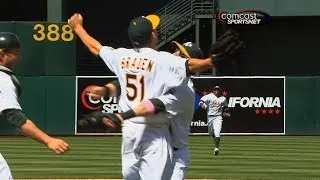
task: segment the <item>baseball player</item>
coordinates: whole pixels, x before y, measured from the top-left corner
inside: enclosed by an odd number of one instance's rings
[[[193,118],[195,97],[192,80],[190,79],[187,85],[181,86],[175,88],[170,90],[170,92],[157,98],[164,104],[166,111],[170,113],[169,115],[170,123],[170,132],[172,140],[173,152],[173,172],[170,180],[180,180],[185,178],[187,173],[187,169],[189,165],[190,159],[189,142],[190,124]],[[187,42],[182,45],[174,41],[173,43],[177,46],[177,50],[174,53],[175,55],[183,57],[203,58],[203,54],[200,48],[195,44],[191,42]],[[134,109],[136,116],[141,115],[149,115],[157,112],[160,109],[155,107],[153,111],[151,107],[146,107],[142,103],[139,107]]]
[[[187,85],[178,87],[173,89],[173,92],[166,95],[160,96],[159,98],[165,105],[167,112],[169,112],[171,116],[170,119],[170,132],[172,140],[173,152],[173,172],[170,180],[181,180],[185,179],[190,160],[189,140],[190,126],[191,122],[193,118],[194,110],[194,105],[195,97],[192,80],[190,79]],[[202,59],[204,56],[202,50],[195,44],[191,42],[187,42],[182,45],[174,41],[174,44],[178,47],[174,54],[178,56],[190,58],[197,58]]]
[[[191,71],[201,71],[213,67],[213,61],[212,57],[203,60],[195,59],[188,59],[175,56],[169,53],[155,50],[158,40],[156,30],[160,22],[160,18],[155,15],[144,16],[133,19],[130,23],[128,31],[130,40],[134,48],[130,49],[121,48],[115,49],[107,46],[103,46],[86,32],[82,25],[83,20],[80,14],[74,14],[68,21],[69,24],[80,38],[93,54],[99,55],[106,64],[118,77],[121,89],[119,105],[124,113],[120,114],[125,118],[130,120],[122,122],[122,172],[124,179],[169,179],[172,172],[171,161],[172,155],[169,130],[169,123],[166,113],[158,113],[157,115],[149,117],[133,117],[135,112],[131,109],[137,106],[141,102],[150,105],[149,99],[157,97],[178,86],[187,84],[187,80]]]
[[[18,129],[21,133],[41,143],[46,145],[49,149],[53,151],[57,154],[62,154],[68,150],[69,146],[66,142],[60,139],[53,138],[49,136],[45,133],[38,129],[36,125],[29,119],[27,117],[22,110],[18,101],[18,97],[21,92],[21,88],[20,84],[15,75],[12,71],[19,60],[20,56],[20,43],[19,39],[15,34],[7,32],[0,32],[0,114],[1,118],[6,120],[12,125]],[[0,153],[0,179],[10,180],[13,179],[11,172],[8,165],[2,155]]]
[[[187,169],[189,165],[190,157],[189,144],[189,140],[190,124],[193,118],[195,97],[192,80],[190,78],[188,85],[180,86],[169,91],[170,92],[155,99],[149,100],[152,102],[159,102],[157,103],[153,103],[151,108],[142,103],[132,110],[135,112],[135,116],[147,116],[152,115],[160,111],[165,111],[169,112],[170,126],[170,132],[172,140],[173,152],[173,172],[170,180],[177,180],[184,179],[187,173]],[[201,49],[195,44],[191,42],[187,42],[182,45],[175,41],[173,43],[177,48],[173,54],[177,56],[190,58],[190,57],[202,59],[203,57],[203,53]],[[115,91],[118,91],[115,85],[114,87],[115,82],[111,82],[102,87],[92,88],[90,93],[91,93],[100,98],[102,96],[110,96],[109,92],[115,93]],[[124,120],[120,114],[115,115],[118,117],[120,121]]]
[[[211,136],[213,137],[214,143],[214,155],[218,155],[219,151],[220,137],[220,132],[222,127],[223,117],[223,116],[230,117],[231,115],[229,111],[227,102],[226,97],[222,96],[221,89],[218,85],[213,88],[213,92],[202,97],[199,104],[201,108],[207,110],[208,131]]]

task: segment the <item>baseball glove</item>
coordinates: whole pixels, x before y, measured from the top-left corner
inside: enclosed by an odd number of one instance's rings
[[[86,115],[78,121],[78,127],[81,128],[93,127],[94,128],[102,128],[108,131],[108,129],[112,129],[121,127],[121,120],[114,114],[104,113],[98,110],[90,113]]]
[[[239,35],[236,31],[232,30],[228,30],[219,37],[218,38],[213,46],[213,47],[211,50],[211,56],[214,62],[214,63],[218,63],[222,61],[224,61],[238,54],[245,52],[246,47],[244,42],[240,39]]]

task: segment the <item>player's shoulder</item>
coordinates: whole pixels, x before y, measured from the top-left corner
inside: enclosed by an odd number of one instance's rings
[[[185,59],[178,56],[174,55],[171,53],[164,51],[155,51],[157,52],[159,56],[163,58],[163,61],[169,61],[176,60],[180,61],[178,60]]]
[[[131,49],[122,47],[116,48],[115,48],[111,46],[102,46],[101,50],[100,48],[100,53],[103,52],[107,52],[120,53],[129,52],[131,53],[135,50]]]
[[[202,100],[203,99],[210,97],[209,94],[205,94],[207,95],[202,96]]]
[[[174,55],[168,52],[164,51],[154,51],[156,52],[160,55],[167,56],[174,56]]]
[[[0,82],[11,82],[11,78],[7,73],[0,71]],[[0,83],[3,84],[5,83]]]

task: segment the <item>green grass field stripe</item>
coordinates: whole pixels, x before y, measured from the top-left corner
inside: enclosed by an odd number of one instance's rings
[[[257,151],[250,152],[246,151],[239,152],[239,151],[235,153],[223,151],[221,149],[221,155],[228,157],[237,158],[256,158],[254,157],[263,158],[269,158],[273,159],[284,158],[289,157],[287,158],[292,158],[292,156],[294,156],[298,158],[300,157],[308,159],[309,158],[319,159],[320,158],[320,154],[311,152],[305,153],[302,156],[301,152],[295,152],[279,153],[275,151],[273,152],[260,152],[260,153]],[[192,154],[192,155],[197,157],[198,158],[206,158],[208,155],[213,154],[213,151],[208,151],[202,153]]]
[[[55,161],[56,160],[63,161],[67,160],[72,161],[106,161],[121,160],[120,155],[116,156],[108,156],[98,157],[94,155],[92,156],[84,156],[80,158],[78,157],[80,156],[74,156],[70,157],[70,156],[67,157],[65,156],[59,159],[55,159],[51,157],[53,156],[44,156],[40,157],[36,156],[31,157],[23,155],[18,155],[20,156],[6,156],[6,159],[8,159],[8,161],[35,161],[35,159],[38,161],[46,161],[50,160],[50,159]]]
[[[312,154],[316,156],[319,156],[320,152],[318,149],[306,149],[308,150],[300,149],[283,149],[279,150],[275,148],[273,149],[264,149],[258,148],[254,150],[242,149],[229,149],[225,147],[221,146],[223,147],[220,147],[221,152],[222,152],[227,155],[233,155],[231,154],[240,155],[244,154],[253,155],[259,154],[268,155],[286,155],[290,156],[291,154],[295,154],[299,156],[299,154],[307,155]],[[197,155],[201,155],[201,153],[206,152],[213,152],[213,148],[207,148],[202,150],[196,149],[191,148],[191,150],[195,152],[194,154]]]
[[[78,153],[74,152],[68,152],[71,154],[77,154],[77,156],[91,156],[97,154],[98,154],[102,157],[103,156],[120,156],[120,151],[116,151],[110,152],[111,153],[105,152],[101,153],[97,151],[93,151],[93,152]],[[23,157],[27,155],[21,152],[11,152],[9,153],[1,153],[5,156],[9,156],[13,157],[14,156],[18,156]],[[66,154],[64,155],[52,155],[47,157],[52,158],[59,158],[60,156],[64,156],[61,158],[68,158],[66,157],[70,154]],[[42,153],[46,155],[48,155],[42,151],[41,151],[39,152],[38,152],[40,157],[41,157],[40,154]],[[37,158],[37,155],[32,155],[36,158]],[[50,150],[45,150],[48,151]]]
[[[311,170],[316,170],[320,168],[320,166],[319,165],[315,165],[311,166],[310,165],[306,163],[297,165],[289,163],[262,163],[264,164],[257,162],[255,163],[251,162],[244,164],[245,163],[238,164],[240,163],[232,163],[230,160],[229,163],[227,162],[216,164],[214,165],[218,167],[213,167],[216,169],[229,169],[230,167],[237,167],[236,170],[237,169],[243,169],[241,170],[250,169],[260,169],[258,168],[265,169],[272,169],[277,167],[281,169],[285,168],[288,169],[292,168],[293,169],[306,170],[304,169]],[[200,166],[207,165],[209,169],[210,167],[211,166],[213,165],[211,164],[202,163],[204,164],[198,164],[192,163],[193,168],[202,167]],[[240,166],[242,167],[238,167],[236,166]],[[319,170],[318,173],[320,174]]]
[[[68,145],[72,146],[71,145],[76,147],[83,148],[88,148],[92,147],[93,149],[108,148],[113,148],[115,146],[120,146],[120,144],[100,144],[100,146],[98,146],[95,144],[86,144],[88,145],[74,144],[72,143]],[[12,144],[7,143],[9,144],[2,143],[0,142],[1,147],[16,148],[22,147],[27,148],[32,148],[34,149],[43,147],[41,146],[43,145],[35,144],[14,144],[10,143]],[[84,141],[83,143],[85,143]],[[93,145],[95,146],[92,146]]]
[[[57,166],[57,162],[61,168],[62,166],[65,167],[71,164],[73,164],[77,166],[77,167],[88,166],[92,167],[95,166],[101,167],[102,166],[108,167],[121,166],[121,162],[116,162],[102,161],[104,160],[98,161],[69,161],[71,160],[65,161],[67,160],[56,162],[49,162],[45,160],[36,160],[38,161],[27,162],[15,161],[11,161],[10,160],[11,164],[19,166],[19,165],[23,165],[28,164],[28,165],[47,166],[45,165],[52,166]]]
[[[210,171],[212,169],[217,172],[226,172],[224,173],[231,172],[229,173],[237,172],[241,172],[260,173],[266,173],[270,171],[278,172],[281,171],[286,172],[288,171],[288,174],[295,172],[298,173],[299,170],[302,174],[316,174],[319,176],[320,174],[317,168],[312,169],[302,168],[292,168],[294,169],[291,173],[287,170],[291,168],[285,168],[278,166],[274,166],[274,168],[268,168],[261,166],[249,166],[245,168],[239,168],[235,166],[222,166],[219,168],[212,168],[206,169],[208,171]],[[196,171],[200,173],[201,171],[205,171],[205,170],[205,169],[195,168],[189,169],[191,171]],[[227,170],[232,168],[237,170],[223,171],[227,168],[228,168]],[[276,169],[278,170],[273,170]]]
[[[318,177],[316,176],[308,175],[304,175],[292,174],[288,175],[281,173],[274,173],[262,174],[264,173],[258,174],[236,173],[228,173],[231,175],[226,175],[226,173],[204,172],[202,172],[200,176],[198,175],[190,174],[189,172],[188,178],[210,179],[212,178],[222,180],[222,179],[227,180],[253,180],[317,180]]]
[[[248,147],[246,146],[255,147],[270,147],[268,146],[277,147],[288,147],[290,146],[295,147],[299,147],[303,145],[303,146],[308,147],[314,147],[316,143],[312,144],[304,144],[303,142],[297,143],[281,143],[277,144],[273,143],[272,144],[266,143],[262,144],[256,143],[246,143],[248,142],[235,143],[227,141],[225,141],[220,145],[224,145],[228,147],[231,147],[230,144],[232,144],[232,147],[239,148],[240,147]],[[191,147],[204,147],[208,146],[213,145],[213,142],[208,142],[206,145],[206,146],[198,144],[191,144]]]
[[[275,142],[271,141],[259,142],[239,141],[234,141],[224,140],[224,142],[221,138],[222,143],[221,141],[222,144],[226,144],[227,146],[232,144],[233,145],[239,146],[246,145],[254,145],[252,146],[258,145],[262,146],[267,145],[274,145],[278,146],[285,145],[283,146],[290,145],[301,145],[303,143],[303,145],[309,146],[313,146],[316,144],[313,144],[318,142],[309,143],[305,143],[304,141],[297,141]],[[191,146],[202,146],[205,144],[199,144],[193,143],[195,144],[191,144]],[[213,144],[213,141],[209,141],[211,142],[206,142],[209,144]]]
[[[88,174],[88,172],[86,171],[80,171],[76,172],[71,169],[70,171],[74,171],[71,173],[61,173],[53,174],[52,171],[34,172],[33,173],[27,172],[21,172],[21,174],[24,174],[22,178],[21,176],[16,176],[16,178],[26,179],[30,178],[34,178],[37,177],[37,179],[61,179],[66,179],[70,178],[75,179],[97,179],[95,178],[103,179],[119,179],[121,178],[121,174],[117,173],[101,171],[95,171],[89,172],[93,174]]]
[[[67,167],[40,167],[40,166],[36,169],[33,168],[29,166],[20,166],[23,167],[22,171],[29,172],[40,172],[44,171],[59,172],[79,172],[83,171],[92,174],[92,172],[96,172],[96,171],[100,172],[100,171],[104,172],[113,171],[117,170],[118,171],[120,166],[115,167],[113,166],[101,166],[101,168],[92,167],[91,168],[89,164],[87,167],[83,166],[77,167],[79,166]],[[103,170],[104,168],[108,168],[104,170]],[[90,169],[90,173],[89,171]]]
[[[247,161],[252,162],[257,162],[255,161],[261,162],[262,158],[263,159],[263,163],[274,162],[295,163],[299,163],[297,164],[304,163],[314,163],[319,162],[319,159],[311,158],[306,159],[302,157],[293,159],[294,158],[282,158],[284,157],[270,159],[257,157],[248,158],[246,157],[242,157],[232,156],[235,158],[229,157],[220,157],[218,158],[222,160],[220,161],[238,161],[239,163],[243,163]],[[215,163],[216,159],[212,158],[208,158],[208,155],[206,158],[202,158],[192,159],[191,161],[194,163],[203,163],[208,161],[209,162]]]
[[[71,149],[73,147],[84,148],[88,148],[93,147],[93,149],[106,148],[120,147],[121,146],[117,144],[109,145],[111,144],[104,145],[106,144],[95,144],[85,145],[87,146],[79,144],[75,145],[71,143],[69,143]],[[21,148],[19,147],[31,148],[35,146],[37,146],[34,148],[38,148],[45,147],[44,145],[38,145],[40,144],[29,146],[30,145],[16,144],[10,144],[12,145],[8,145],[8,147]],[[1,146],[2,144],[0,142],[0,144]],[[5,146],[7,145],[2,145],[4,146]],[[87,142],[82,142],[85,143]]]

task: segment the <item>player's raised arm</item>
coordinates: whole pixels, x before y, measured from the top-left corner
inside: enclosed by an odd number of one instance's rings
[[[102,47],[101,43],[89,35],[83,27],[83,19],[81,15],[82,14],[75,13],[69,20],[68,18],[68,23],[82,41],[90,51],[93,54],[97,56],[99,55],[100,50]]]
[[[215,66],[214,61],[215,63],[215,56],[213,56],[205,59],[191,58],[187,59],[179,57],[176,57],[176,58],[172,60],[170,64],[168,64],[168,72],[167,73],[171,74],[173,78],[176,78],[180,76],[181,79],[184,75],[189,76],[195,73],[199,73],[214,67]],[[181,85],[174,81],[177,85]]]
[[[201,59],[190,58],[188,61],[188,69],[190,72],[197,73],[207,70],[214,67],[215,65],[213,60],[211,59],[213,58]]]

